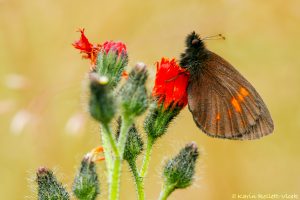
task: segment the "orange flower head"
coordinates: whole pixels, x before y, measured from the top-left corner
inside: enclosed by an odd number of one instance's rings
[[[165,109],[171,106],[176,106],[183,107],[187,105],[187,91],[186,91],[188,83],[189,77],[189,72],[178,65],[175,59],[170,60],[166,58],[162,58],[161,61],[156,64],[157,69],[154,88],[153,87],[152,96],[158,99],[159,104],[163,103]]]

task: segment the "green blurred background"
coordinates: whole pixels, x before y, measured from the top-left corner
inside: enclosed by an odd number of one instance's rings
[[[231,141],[210,138],[197,129],[187,108],[180,115],[169,129],[169,133],[158,142],[153,153],[146,185],[146,192],[148,199],[156,199],[160,191],[161,183],[161,167],[166,158],[177,153],[179,148],[190,141],[196,141],[203,151],[200,161],[197,166],[197,177],[193,186],[185,190],[176,191],[169,199],[202,199],[208,200],[231,199],[232,194],[300,194],[300,158],[299,154],[300,126],[300,61],[299,57],[300,39],[300,0],[275,0],[263,1],[259,0],[189,1],[170,0],[162,1],[112,1],[92,0],[88,1],[44,0],[0,0],[0,133],[0,199],[35,199],[31,184],[34,180],[36,168],[42,165],[55,169],[60,179],[70,187],[77,165],[84,154],[100,143],[97,124],[91,119],[86,111],[86,104],[88,97],[86,75],[90,62],[81,59],[79,54],[70,44],[79,38],[78,28],[84,27],[90,41],[101,43],[107,40],[123,40],[127,45],[132,66],[138,61],[144,61],[149,67],[150,73],[149,88],[151,88],[155,72],[154,63],[163,56],[176,57],[183,51],[185,35],[194,30],[205,36],[221,33],[226,36],[227,40],[207,41],[208,48],[230,61],[243,74],[249,79],[261,94],[269,108],[275,124],[275,134],[256,141]],[[121,199],[136,199],[131,176],[126,165],[122,182]],[[104,164],[100,163],[99,169],[102,185],[102,200],[106,193]]]

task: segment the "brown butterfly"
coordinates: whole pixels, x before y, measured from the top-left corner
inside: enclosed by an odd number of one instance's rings
[[[269,134],[273,132],[274,128],[273,122],[269,112],[264,102],[256,90],[232,65],[216,54],[207,49],[197,33],[193,32],[187,36],[185,52],[181,56],[180,65],[191,73],[187,90],[188,94],[188,106],[198,127],[208,135],[213,137],[244,140],[245,139],[256,139]]]

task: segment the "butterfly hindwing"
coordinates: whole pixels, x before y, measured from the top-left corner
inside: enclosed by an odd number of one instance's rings
[[[201,70],[197,70],[197,74],[192,74],[193,80],[189,81],[188,92],[188,98],[189,108],[193,115],[195,123],[206,133],[211,136],[216,137],[232,139],[254,139],[259,138],[272,132],[274,128],[272,120],[268,110],[262,99],[251,84],[232,66],[229,63],[219,56],[211,52],[208,52],[208,57],[201,64]]]

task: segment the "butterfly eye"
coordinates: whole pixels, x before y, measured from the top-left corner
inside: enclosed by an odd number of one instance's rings
[[[192,45],[197,45],[200,41],[197,39],[193,39],[192,41]]]

